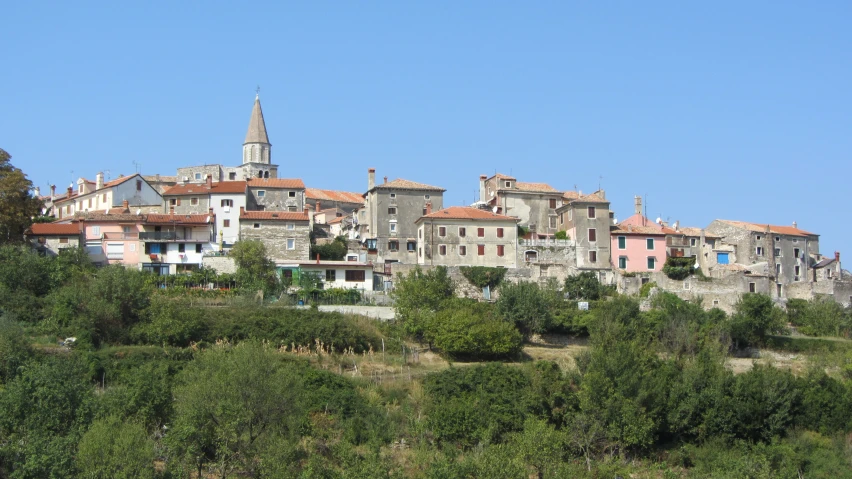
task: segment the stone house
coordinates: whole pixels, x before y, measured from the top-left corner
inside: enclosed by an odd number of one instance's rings
[[[794,283],[812,281],[811,263],[813,257],[819,253],[819,235],[798,228],[795,223],[791,226],[770,225],[727,220],[715,220],[706,228],[707,232],[719,237],[722,243],[733,246],[736,256],[736,262],[749,267],[766,264],[770,276],[774,278],[776,285],[775,296],[780,298],[785,297],[784,286]]]
[[[298,212],[280,211],[248,211],[240,209],[240,240],[260,240],[266,246],[269,258],[277,263],[307,261],[310,253],[310,235],[312,227],[309,211]]]
[[[364,195],[366,207],[358,212],[358,235],[368,252],[368,256],[374,264],[399,262],[406,263],[416,263],[417,226],[415,222],[427,212],[427,203],[435,210],[443,208],[443,194],[445,189],[399,178],[389,182],[386,176],[384,183],[375,184],[375,169],[371,168],[368,171],[368,190]]]
[[[148,214],[138,235],[144,253],[139,257],[141,270],[163,275],[185,273],[197,270],[202,266],[204,255],[215,251],[219,248],[215,241],[216,219],[212,211],[205,214]]]
[[[348,214],[363,206],[364,202],[363,196],[359,193],[311,188],[306,188],[305,193],[305,204],[311,207],[318,211],[324,208],[336,208]]]
[[[588,195],[564,195],[565,204],[556,209],[558,231],[565,231],[568,237],[574,241],[575,249],[575,266],[579,272],[590,271],[605,275],[607,271],[611,270],[611,254],[610,229],[612,225],[612,215],[609,208],[611,203],[605,199],[605,191],[601,190]]]
[[[38,223],[32,225],[25,233],[25,239],[42,254],[54,256],[59,254],[62,249],[71,248],[76,248],[81,246],[82,233],[80,225],[75,223]]]
[[[500,215],[481,209],[469,207],[451,207],[434,212],[427,206],[427,214],[416,220],[417,232],[417,263],[422,265],[465,266],[481,266],[515,268],[517,264],[517,250],[518,246],[517,229],[518,219],[510,216]],[[399,249],[398,241],[395,249]]]
[[[139,174],[120,177],[105,183],[103,173],[98,173],[94,182],[82,178],[78,179],[76,191],[70,185],[65,195],[61,196],[55,196],[53,202],[53,209],[55,216],[60,219],[72,217],[77,213],[94,212],[105,212],[112,208],[121,207],[125,202],[132,207],[162,205],[162,198],[159,192],[154,188]]]
[[[564,193],[545,183],[537,183],[519,182],[513,177],[499,173],[489,178],[485,175],[480,175],[480,184],[479,203],[486,205],[496,213],[519,218],[520,225],[528,228],[533,232],[540,234],[551,235],[558,230],[557,216],[556,209],[564,204]]]
[[[246,203],[246,211],[278,211],[301,212],[305,209],[305,185],[301,179],[259,179],[255,178],[247,180],[248,191]]]
[[[163,193],[165,212],[179,215],[194,214],[201,214],[209,211],[211,207],[210,194],[214,184],[212,176],[207,176],[205,183],[181,183],[165,190]]]

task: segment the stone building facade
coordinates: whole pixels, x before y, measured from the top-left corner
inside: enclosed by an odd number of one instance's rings
[[[612,216],[609,208],[610,204],[605,197],[605,192],[601,190],[592,194],[580,196],[570,199],[562,206],[556,209],[558,230],[565,231],[569,238],[575,241],[575,266],[578,271],[591,271],[597,273],[605,272],[612,269],[610,238],[610,229],[612,225]]]
[[[536,234],[551,235],[558,231],[557,216],[556,209],[564,204],[564,193],[544,183],[537,183],[519,182],[513,177],[501,174],[497,174],[489,178],[485,175],[480,175],[480,203],[486,205],[496,213],[519,218],[521,226],[527,227]]]
[[[81,225],[76,223],[65,224],[47,223],[35,223],[25,233],[26,240],[40,252],[44,254],[53,256],[58,255],[61,250],[67,248],[76,248],[81,246],[81,240],[82,236]]]
[[[310,253],[310,234],[312,226],[308,212],[245,211],[243,208],[240,213],[240,240],[260,240],[266,246],[269,258],[277,263],[307,261]]]
[[[423,265],[468,266],[480,266],[514,268],[517,264],[517,227],[518,219],[475,208],[465,207],[450,207],[432,213],[427,206],[427,214],[417,220],[417,263]]]
[[[302,212],[305,208],[305,186],[302,180],[298,179],[255,179],[247,180],[248,192],[246,202],[246,209],[250,211],[279,211]]]
[[[382,184],[375,184],[375,168],[368,169],[368,190],[365,194],[365,208],[358,212],[358,233],[368,252],[368,258],[376,264],[399,262],[406,263],[417,263],[416,247],[417,239],[417,226],[415,222],[426,213],[429,204],[433,211],[443,208],[443,195],[445,189],[402,179],[398,179],[388,182],[386,177]],[[398,244],[398,249],[394,249],[394,244]]]

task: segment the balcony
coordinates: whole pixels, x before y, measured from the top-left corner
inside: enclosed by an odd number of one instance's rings
[[[194,232],[187,235],[172,231],[165,231],[163,232],[143,232],[139,233],[139,239],[143,241],[156,242],[213,242],[213,235],[209,232]]]
[[[104,233],[103,238],[107,240],[137,240],[141,237],[138,232],[128,232],[116,233],[112,232],[110,233]]]

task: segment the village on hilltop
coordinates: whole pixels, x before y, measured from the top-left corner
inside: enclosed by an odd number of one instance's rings
[[[325,287],[355,288],[366,292],[391,290],[396,274],[420,267],[447,266],[455,276],[461,266],[505,267],[507,280],[545,282],[587,272],[624,293],[636,293],[647,282],[686,299],[702,298],[704,308],[717,307],[730,312],[743,293],[763,293],[781,302],[794,298],[809,299],[821,294],[845,305],[852,305],[852,276],[841,268],[840,253],[821,255],[818,234],[791,225],[776,225],[719,219],[702,228],[646,218],[640,197],[635,198],[634,215],[618,222],[604,192],[560,191],[544,183],[525,182],[503,174],[479,176],[479,200],[469,206],[444,206],[444,188],[404,179],[376,180],[376,170],[368,169],[365,193],[337,191],[307,187],[301,179],[280,178],[272,153],[259,98],[255,99],[239,166],[209,165],[178,167],[174,176],[133,174],[106,181],[101,171],[93,181],[81,177],[64,191],[34,192],[44,201],[43,214],[55,218],[53,222],[32,224],[26,239],[47,254],[56,254],[63,248],[83,246],[97,265],[118,264],[162,275],[180,274],[208,267],[221,273],[233,272],[235,267],[227,252],[237,241],[253,239],[262,241],[282,277],[294,278],[306,272],[318,273]],[[342,261],[311,258],[311,245],[330,242],[344,236],[349,250]],[[473,291],[468,296],[490,298],[491,291]]]

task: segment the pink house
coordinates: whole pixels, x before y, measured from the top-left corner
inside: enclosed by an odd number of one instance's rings
[[[669,230],[657,224],[640,214],[636,214],[616,225],[611,231],[611,254],[613,265],[617,269],[628,272],[646,272],[661,271],[667,257],[666,236]]]
[[[118,264],[137,268],[140,260],[140,251],[139,234],[142,224],[145,220],[145,216],[129,213],[126,208],[115,208],[106,213],[93,213],[77,215],[74,221],[82,224],[83,235],[85,247],[92,262],[99,265]]]

